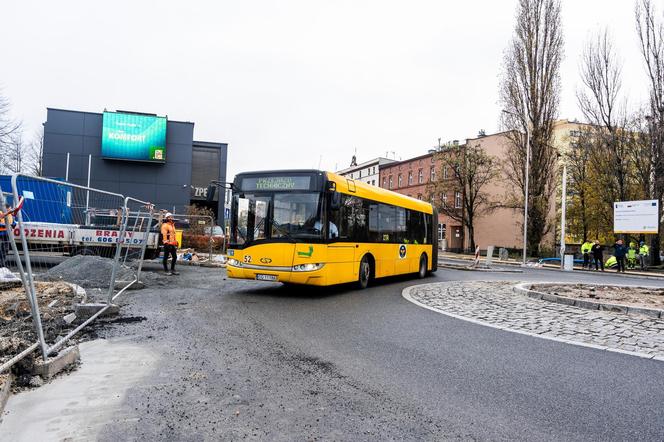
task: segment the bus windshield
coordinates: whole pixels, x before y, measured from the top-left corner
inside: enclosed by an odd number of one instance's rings
[[[318,192],[275,192],[273,193],[241,193],[234,195],[233,202],[232,225],[232,242],[237,245],[263,240],[281,239],[285,241],[293,241],[304,240],[308,241],[322,239],[321,205],[322,194]]]

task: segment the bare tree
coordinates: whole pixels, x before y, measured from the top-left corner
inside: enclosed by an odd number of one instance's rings
[[[552,142],[553,134],[553,123],[557,115],[560,91],[560,66],[563,55],[563,38],[561,20],[561,9],[559,0],[519,0],[517,10],[514,36],[504,56],[503,71],[500,88],[500,99],[505,111],[502,116],[503,126],[508,129],[507,160],[504,165],[506,177],[515,190],[508,195],[509,201],[506,205],[515,208],[524,208],[526,190],[525,185],[527,153],[526,138],[520,134],[530,133],[530,150],[528,206],[528,247],[531,253],[538,254],[540,245],[550,227],[548,220],[551,202],[555,189],[556,153]]]
[[[589,40],[586,44],[581,57],[580,72],[583,87],[577,91],[578,104],[584,116],[591,125],[592,129],[585,139],[590,155],[592,172],[593,191],[599,198],[599,203],[595,209],[606,226],[611,226],[613,222],[613,202],[631,200],[636,196],[634,150],[634,137],[631,130],[632,123],[627,115],[625,103],[621,99],[622,75],[622,62],[614,48],[609,32],[605,30]]]
[[[2,157],[2,168],[10,173],[17,173],[23,171],[25,159],[25,147],[21,132],[15,132],[9,136],[7,144],[5,145]]]
[[[468,230],[471,251],[475,249],[476,244],[474,227],[476,219],[493,211],[494,205],[486,191],[487,187],[498,175],[495,158],[485,152],[481,145],[477,144],[472,146],[465,145],[439,151],[436,155],[438,161],[443,167],[451,171],[451,175],[447,179],[443,173],[438,174],[438,178],[429,188],[430,195],[437,195],[446,194],[451,191],[461,193],[461,208],[457,207],[456,204],[446,204],[445,199],[440,198],[439,211],[454,220],[461,223]]]
[[[9,100],[0,94],[0,146],[5,145],[10,142],[10,137],[17,132],[19,132],[22,124],[11,117]]]
[[[650,184],[650,198],[660,200],[660,222],[659,231],[663,228],[661,210],[664,194],[664,22],[657,18],[657,12],[651,0],[637,0],[635,12],[637,33],[639,38],[641,52],[650,84],[649,109],[650,113],[648,117],[650,140],[649,168],[651,177]],[[652,264],[657,265],[661,264],[659,256],[661,243],[660,234],[653,236],[651,243]]]
[[[5,163],[10,163],[7,157],[11,154],[13,139],[21,130],[21,123],[15,120],[11,116],[11,107],[8,99],[0,94],[0,174],[7,170],[5,168]]]
[[[605,127],[610,132],[615,132],[618,107],[618,102],[621,86],[622,64],[614,48],[609,32],[605,30],[587,42],[582,54],[580,69],[581,79],[585,87],[577,91],[577,101],[584,116],[592,125]]]
[[[43,131],[41,130],[35,133],[35,137],[28,147],[28,151],[27,153],[29,165],[26,172],[37,177],[43,176],[43,165],[44,143],[44,138]]]

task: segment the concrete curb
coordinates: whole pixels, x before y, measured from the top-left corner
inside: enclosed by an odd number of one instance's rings
[[[598,310],[609,311],[631,315],[647,316],[653,318],[659,318],[664,319],[664,310],[639,307],[635,307],[619,304],[577,299],[549,293],[540,292],[530,289],[534,285],[576,285],[579,283],[556,283],[547,282],[543,283],[520,283],[513,287],[514,291],[534,299],[563,304],[591,310]],[[603,286],[616,287],[625,287],[634,288],[653,289],[649,287],[615,284],[594,284]]]
[[[547,264],[534,266],[526,265],[525,268],[537,269],[542,270],[571,273],[594,274],[594,273],[611,275],[615,274],[622,277],[630,278],[654,280],[660,281],[664,280],[664,273],[660,274],[634,273],[620,273],[610,270],[603,273],[593,270],[589,270],[575,267],[572,273],[560,269],[560,266]],[[443,259],[453,259],[467,261],[471,261],[475,259],[467,255],[460,256],[438,255]],[[495,264],[522,267],[522,263],[514,261],[505,261],[497,259],[492,262]]]
[[[10,372],[6,374],[6,379],[4,383],[0,387],[0,423],[2,422],[2,418],[6,404],[11,394],[11,387],[14,378],[13,374]]]
[[[483,268],[481,267],[475,268],[468,266],[453,264],[438,261],[438,268],[444,268],[456,270],[467,271],[472,271],[494,273],[523,273],[523,270],[519,269]]]
[[[80,360],[80,354],[78,345],[73,346],[61,350],[57,356],[50,358],[45,362],[40,358],[36,359],[32,371],[34,375],[38,375],[47,380],[54,376],[63,370],[68,366]]]
[[[655,357],[649,354],[634,352],[587,343],[563,339],[551,336],[542,335],[500,326],[486,322],[454,314],[429,306],[418,301],[412,297],[411,292],[418,288],[426,287],[444,283],[432,283],[430,284],[424,284],[407,287],[402,291],[402,297],[408,301],[420,307],[460,320],[487,327],[518,334],[577,346],[635,356],[641,358],[664,362],[664,358],[660,357]],[[473,281],[477,283],[482,281]]]

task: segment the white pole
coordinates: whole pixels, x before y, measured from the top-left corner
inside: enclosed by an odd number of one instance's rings
[[[567,182],[567,171],[566,164],[563,165],[562,184],[562,192],[561,215],[561,232],[560,245],[561,269],[564,269],[564,259],[566,246],[565,242],[566,230],[566,204]]]
[[[89,213],[89,199],[90,195],[89,190],[87,190],[86,193],[86,224],[88,225],[90,224]],[[91,175],[91,159],[92,157],[90,153],[89,155],[88,164],[87,185],[88,188],[90,187]]]
[[[67,152],[66,162],[65,181],[68,182],[69,178],[69,172],[70,158],[70,154],[71,153]]]
[[[527,239],[528,217],[529,176],[530,162],[530,130],[528,126],[526,126],[526,153],[525,176],[525,184],[524,207],[524,214],[523,237],[523,260],[522,264],[525,265],[527,258]]]

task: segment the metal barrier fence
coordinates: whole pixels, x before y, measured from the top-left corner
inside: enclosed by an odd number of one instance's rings
[[[16,227],[7,229],[7,241],[11,248],[11,257],[7,263],[18,273],[30,307],[30,314],[38,341],[0,366],[0,373],[39,347],[44,361],[83,328],[110,308],[112,301],[140,278],[143,258],[158,256],[159,234],[152,204],[119,194],[51,179],[17,174],[13,176],[11,193],[0,191],[0,202],[4,208],[5,199],[13,206],[23,199],[23,208],[16,213]],[[67,329],[45,330],[40,309],[50,308],[57,300],[47,304],[46,289],[40,286],[46,281],[64,281],[98,290],[100,298],[95,301],[105,305],[93,315],[63,336]],[[128,282],[115,294],[117,278]]]
[[[212,216],[204,215],[185,215],[173,214],[176,230],[181,232],[180,250],[190,249],[198,253],[207,255],[207,259],[211,259],[215,253],[222,253],[224,242],[223,232],[216,232],[216,226]]]

